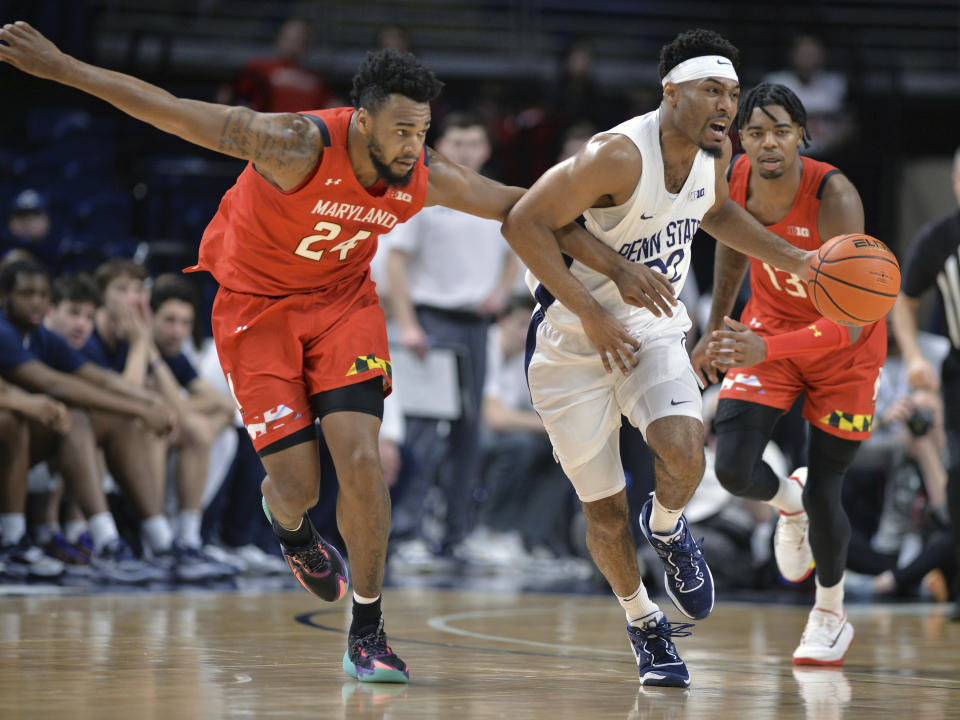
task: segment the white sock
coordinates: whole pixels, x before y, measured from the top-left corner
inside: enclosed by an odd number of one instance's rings
[[[68,542],[72,544],[76,544],[83,533],[87,531],[87,525],[85,521],[77,520],[67,521],[63,526],[63,533]]]
[[[654,493],[651,513],[649,523],[650,530],[654,533],[661,536],[671,536],[678,532],[678,521],[683,512],[683,507],[676,509],[669,509],[663,506]]]
[[[838,583],[830,587],[825,587],[820,584],[819,577],[816,580],[815,607],[825,610],[830,611],[842,616],[844,609],[844,574]]]
[[[173,533],[166,517],[161,514],[144,519],[141,524],[141,534],[146,544],[152,552],[159,553],[164,553],[170,549],[173,541]]]
[[[628,623],[632,623],[643,617],[659,610],[659,607],[653,602],[650,599],[643,583],[641,582],[638,588],[632,595],[625,597],[617,596],[618,601],[624,609],[627,617]]]
[[[114,518],[110,512],[105,511],[91,516],[88,520],[89,530],[93,543],[95,553],[120,536]]]
[[[198,548],[202,545],[201,534],[202,511],[198,510],[180,510],[178,517],[178,540],[182,546],[192,548]]]
[[[376,602],[382,595],[379,595],[373,598],[369,598],[358,595],[356,592],[353,592],[353,596],[355,601],[359,604],[372,604]]]
[[[60,526],[56,523],[43,523],[36,526],[34,530],[34,534],[37,544],[43,547],[50,543],[55,535],[60,531]]]
[[[802,499],[803,488],[798,481],[794,479],[779,477],[779,488],[776,494],[767,502],[785,514],[791,515],[799,513],[804,510]]]
[[[0,541],[5,545],[17,544],[23,538],[26,533],[26,523],[25,514],[21,513],[2,513],[0,516]]]

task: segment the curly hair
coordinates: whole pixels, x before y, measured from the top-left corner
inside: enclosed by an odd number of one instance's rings
[[[356,108],[362,108],[375,113],[391,94],[399,94],[419,103],[429,102],[438,96],[444,84],[437,79],[433,71],[425,66],[412,53],[402,53],[392,49],[384,49],[368,52],[352,81],[351,101]]]
[[[661,48],[658,73],[661,80],[678,64],[692,58],[705,55],[719,55],[730,60],[735,70],[739,71],[739,53],[736,47],[720,34],[707,29],[695,29],[682,32],[672,41]]]
[[[790,88],[781,84],[761,83],[745,94],[740,100],[738,111],[733,123],[734,130],[742,130],[751,117],[754,110],[760,107],[762,111],[765,106],[779,105],[784,108],[793,122],[797,124],[801,129],[804,147],[808,147],[810,136],[807,127],[807,113],[802,103],[796,94]]]

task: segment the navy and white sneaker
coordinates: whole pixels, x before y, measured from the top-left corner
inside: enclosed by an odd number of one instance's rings
[[[699,620],[707,617],[714,607],[714,586],[711,572],[703,556],[700,545],[691,536],[685,517],[681,516],[678,523],[678,529],[674,535],[667,537],[655,534],[649,529],[649,521],[652,508],[652,497],[644,504],[639,518],[642,531],[664,564],[664,584],[666,592],[680,612],[690,618]]]
[[[672,638],[689,636],[692,623],[669,623],[663,612],[658,610],[636,621],[640,626],[627,624],[627,632],[637,663],[641,685],[685,688],[690,686],[690,676],[685,664],[679,655]]]

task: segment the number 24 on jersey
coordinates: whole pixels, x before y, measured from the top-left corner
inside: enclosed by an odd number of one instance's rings
[[[316,223],[314,230],[318,233],[303,237],[294,253],[300,256],[315,261],[319,261],[325,252],[339,253],[338,261],[345,261],[350,250],[357,246],[360,241],[370,237],[371,232],[366,230],[360,230],[350,238],[346,239],[331,247],[325,247],[314,249],[317,244],[328,242],[333,242],[342,233],[342,227],[337,224],[325,221]]]

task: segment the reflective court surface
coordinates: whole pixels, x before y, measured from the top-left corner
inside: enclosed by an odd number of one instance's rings
[[[612,596],[504,594],[423,589],[399,589],[385,592],[384,605],[390,643],[411,667],[410,686],[359,684],[341,671],[350,603],[325,605],[303,592],[273,592],[9,597],[0,599],[0,718],[133,719],[246,718],[504,719],[591,718],[674,720],[701,718],[803,718],[811,720],[899,717],[914,719],[960,718],[960,623],[949,622],[944,605],[851,605],[847,608],[857,634],[843,669],[794,668],[789,660],[806,620],[806,607],[724,603],[677,645],[692,674],[691,689],[640,689],[621,614]],[[682,620],[672,607],[663,606],[672,621]]]

